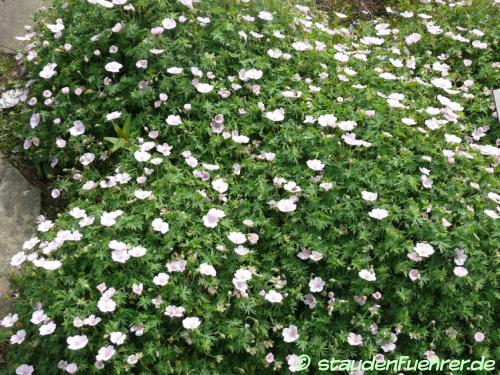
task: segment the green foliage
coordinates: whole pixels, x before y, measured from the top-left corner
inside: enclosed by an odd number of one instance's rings
[[[29,81],[27,99],[12,112],[11,131],[19,140],[18,154],[56,177],[54,184],[71,203],[53,222],[40,218],[37,235],[12,261],[23,268],[13,282],[17,295],[12,312],[20,319],[3,318],[9,336],[25,329],[25,341],[8,349],[10,371],[24,364],[35,367],[36,374],[59,374],[58,361],[76,364],[81,374],[250,374],[287,373],[294,368],[292,355],[309,354],[314,363],[323,358],[368,359],[379,353],[392,360],[403,354],[418,359],[435,354],[442,358],[494,358],[499,332],[495,322],[499,238],[498,215],[498,148],[494,145],[500,133],[490,107],[490,89],[499,86],[497,7],[489,0],[453,6],[449,3],[404,3],[381,21],[363,21],[355,28],[325,21],[325,15],[291,2],[208,0],[194,3],[193,10],[175,0],[132,0],[135,11],[120,5],[109,8],[88,2],[56,0],[48,10],[38,14],[28,50],[37,54],[29,62],[23,54]],[[71,350],[66,339],[84,334],[89,341],[82,349]],[[175,19],[175,26],[156,36],[150,32],[167,18]],[[185,309],[182,318],[164,314],[169,304]],[[283,340],[290,325],[299,328],[296,341]],[[52,62],[57,74],[45,79],[38,74]],[[59,18],[65,24],[60,36],[48,30]],[[35,310],[43,310],[44,322],[30,323]],[[53,333],[40,335],[41,325],[56,323]],[[94,315],[102,319],[96,326],[79,322]],[[100,350],[111,345],[116,352],[108,360]],[[422,37],[416,44],[404,40],[416,32]],[[126,334],[124,343],[116,343],[113,332]],[[200,318],[200,327],[190,326],[187,317]],[[362,336],[362,345],[353,345],[353,334]],[[105,68],[111,62],[122,64],[120,69]],[[79,120],[85,125],[85,133],[78,132]],[[184,68],[178,75],[170,68]]]

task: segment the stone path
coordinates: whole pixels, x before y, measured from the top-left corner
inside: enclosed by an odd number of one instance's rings
[[[25,34],[24,25],[28,25],[33,24],[32,15],[36,10],[47,4],[47,1],[41,0],[0,0],[0,50],[13,52],[9,49],[15,49],[20,47],[21,43],[14,38],[17,36],[21,36]]]
[[[0,316],[3,316],[8,307],[8,284],[6,276],[11,269],[10,264],[10,260],[11,256],[21,250],[23,242],[31,237],[34,233],[35,221],[40,211],[40,193],[38,189],[33,187],[22,175],[19,171],[9,164],[0,153]]]

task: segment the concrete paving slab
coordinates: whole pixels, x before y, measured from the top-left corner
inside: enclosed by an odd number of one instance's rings
[[[9,305],[9,290],[7,278],[8,273],[13,269],[10,266],[10,260],[13,255],[21,250],[23,242],[32,237],[35,232],[35,221],[40,212],[40,194],[39,190],[31,185],[22,175],[19,171],[6,161],[4,157],[0,153],[0,316],[5,313]]]
[[[0,0],[0,50],[4,52],[13,52],[12,49],[16,49],[22,47],[22,43],[15,39],[16,36],[21,36],[25,34],[24,25],[29,25],[33,23],[32,16],[37,9],[47,5],[48,2],[44,0]]]

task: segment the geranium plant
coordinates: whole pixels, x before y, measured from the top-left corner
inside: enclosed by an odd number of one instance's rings
[[[422,1],[387,9],[387,18],[349,26],[341,16],[330,20],[310,3],[263,0],[118,0],[54,1],[24,38],[28,44],[19,59],[27,70],[26,98],[10,115],[12,133],[20,138],[17,153],[55,176],[56,194],[70,199],[70,205],[56,218],[39,217],[37,232],[11,260],[21,270],[12,278],[16,296],[12,311],[0,321],[9,338],[9,372],[20,374],[93,373],[120,374],[244,374],[285,373],[298,371],[300,353],[310,355],[314,363],[323,358],[367,359],[376,358],[492,357],[500,334],[494,320],[497,301],[496,257],[499,245],[498,129],[491,106],[490,89],[499,85],[497,4],[493,1]]]

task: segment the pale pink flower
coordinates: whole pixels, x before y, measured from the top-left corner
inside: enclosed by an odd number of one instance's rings
[[[125,342],[126,336],[127,335],[121,332],[117,331],[115,332],[111,332],[110,337],[110,341],[114,344],[118,345],[118,346],[122,345]]]
[[[430,256],[435,253],[434,252],[433,246],[429,244],[424,242],[420,242],[415,245],[414,250],[419,256],[425,258]]]
[[[32,375],[34,371],[34,367],[30,365],[24,364],[23,364],[16,368],[16,375]]]
[[[98,350],[98,354],[96,356],[96,361],[104,362],[110,360],[113,356],[115,353],[115,349],[113,345],[107,345],[109,346],[102,347]]]
[[[279,122],[283,121],[285,117],[285,113],[284,109],[280,108],[270,112],[266,112],[266,117],[270,120],[274,122]]]
[[[283,329],[282,334],[285,342],[289,343],[294,342],[299,338],[298,330],[297,326],[293,325],[291,325],[288,327]]]
[[[378,220],[381,220],[387,217],[388,217],[388,210],[376,208],[372,210],[367,214],[371,217]]]
[[[376,277],[375,272],[366,269],[362,269],[358,274],[359,277],[367,281],[373,282],[371,281],[376,281]]]
[[[42,335],[43,336],[52,334],[55,330],[56,328],[56,324],[52,321],[40,326],[39,331],[40,335]]]
[[[417,269],[413,269],[409,271],[409,278],[410,278],[412,282],[414,282],[420,279],[421,277],[420,273]]]
[[[230,232],[228,236],[227,236],[229,240],[233,243],[238,245],[242,244],[246,242],[246,237],[243,233],[239,232]]]
[[[45,79],[49,79],[58,73],[55,70],[57,66],[57,64],[53,63],[49,63],[40,71],[39,75],[40,77]]]
[[[314,293],[315,293],[323,291],[324,288],[326,284],[320,277],[315,277],[315,278],[310,280],[309,285],[310,291]]]
[[[362,336],[352,332],[348,334],[347,340],[350,346],[360,346],[363,344],[363,340]]]
[[[266,293],[264,298],[268,301],[272,303],[281,303],[283,299],[283,296],[279,293],[274,290],[271,290],[267,293]]]
[[[321,171],[323,170],[325,166],[320,160],[314,159],[312,160],[308,160],[306,163],[309,168],[315,171]]]
[[[188,317],[184,319],[183,318],[182,324],[185,329],[193,330],[199,327],[201,323],[201,320],[197,317]]]
[[[174,19],[166,18],[162,20],[162,25],[164,29],[169,30],[174,29],[176,26],[176,22]]]
[[[164,286],[168,283],[169,279],[169,275],[165,273],[160,273],[153,278],[153,283],[159,286]]]
[[[168,305],[165,309],[164,315],[171,317],[171,318],[176,317],[182,317],[184,314],[185,310],[182,306]]]
[[[68,349],[73,350],[78,350],[84,348],[88,343],[88,339],[86,335],[78,335],[74,336],[71,336],[67,338]]]
[[[265,359],[268,364],[269,362],[269,364],[274,362],[275,358],[273,353],[271,352],[270,352],[266,355]]]
[[[203,216],[203,223],[206,227],[210,228],[214,228],[218,225],[218,221],[222,218],[226,216],[225,215],[224,211],[217,209],[213,208],[209,210],[207,214]]]
[[[215,277],[216,276],[216,272],[215,268],[211,265],[206,263],[202,263],[201,265],[200,263],[199,270],[200,274],[207,276],[211,276]]]
[[[114,62],[107,63],[105,66],[105,70],[109,72],[116,73],[118,73],[121,69],[123,66],[123,65],[117,62],[113,61]]]
[[[212,181],[212,186],[217,192],[222,193],[226,192],[228,189],[228,184],[222,179],[215,179],[217,180]]]
[[[458,277],[464,277],[468,275],[468,270],[465,268],[461,266],[456,266],[458,267],[454,267],[453,273]]]
[[[18,330],[17,332],[10,337],[10,343],[13,344],[20,344],[25,340],[26,336],[26,331],[24,330]]]
[[[297,207],[295,203],[292,199],[283,199],[277,202],[277,207],[279,211],[287,213],[290,212],[295,211]]]
[[[485,338],[485,337],[484,333],[477,331],[474,335],[474,340],[479,343],[483,342]]]
[[[171,126],[177,126],[181,124],[182,122],[180,116],[176,115],[169,115],[166,120],[166,123]]]
[[[366,201],[376,201],[378,198],[378,194],[373,192],[363,191],[361,192],[362,198]]]

